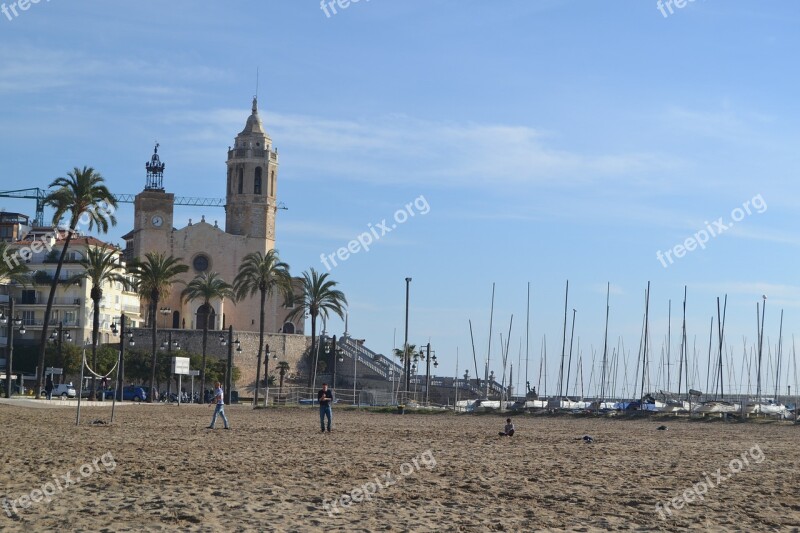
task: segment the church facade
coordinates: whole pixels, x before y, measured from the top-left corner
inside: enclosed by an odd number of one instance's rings
[[[134,229],[124,236],[128,258],[143,259],[148,252],[161,252],[181,259],[190,269],[181,278],[186,284],[198,274],[215,272],[231,285],[244,256],[252,252],[264,253],[274,248],[277,205],[278,154],[259,117],[257,101],[254,97],[250,115],[243,130],[236,136],[234,144],[227,152],[226,213],[224,229],[203,219],[182,228],[174,227],[175,194],[165,190],[163,177],[165,164],[160,161],[157,144],[150,161],[146,164],[147,178],[144,190],[136,195],[134,202]],[[202,301],[182,302],[180,296],[183,285],[176,284],[168,298],[159,305],[158,328],[201,329],[207,316],[210,329],[224,329],[231,325],[238,331],[259,331],[259,295],[235,303],[231,301],[211,301],[209,310]],[[277,294],[267,300],[265,330],[271,333],[302,334],[304,318],[289,322],[286,317],[291,310],[284,307],[283,295]]]

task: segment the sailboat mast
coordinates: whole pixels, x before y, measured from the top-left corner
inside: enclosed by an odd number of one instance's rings
[[[526,347],[525,352],[526,356],[525,373],[525,397],[527,400],[527,395],[529,388],[529,344],[530,322],[530,282],[528,282],[527,287],[527,301],[526,324]]]
[[[642,364],[642,378],[640,399],[644,398],[644,390],[646,378],[648,372],[647,359],[649,324],[649,307],[650,285],[650,281],[648,281],[646,293],[645,321],[643,345],[644,344]],[[642,407],[640,403],[640,408]]]
[[[757,396],[756,401],[761,402],[761,372],[763,349],[763,340],[764,322],[766,302],[766,296],[762,296],[761,318],[761,322],[758,335],[758,339],[757,370]],[[757,314],[759,310],[758,303],[757,304]]]
[[[607,352],[608,344],[608,334],[610,291],[610,282],[607,282],[607,290],[606,313],[604,336],[604,344],[602,360],[601,387],[600,401],[598,404],[598,411],[600,406],[605,399],[606,387]]]
[[[775,392],[774,397],[776,402],[778,401],[780,380],[780,370],[782,358],[782,332],[783,316],[784,312],[782,308],[781,312],[780,321],[779,338],[777,352],[776,378],[775,383]]]
[[[565,298],[563,331],[562,346],[562,354],[559,372],[558,390],[559,400],[563,395],[563,375],[566,345],[566,331],[567,323],[568,301],[568,292],[569,282],[567,279],[566,284]]]
[[[493,313],[495,294],[495,284],[493,281],[492,290],[492,296],[490,313],[489,336],[487,352],[487,357],[485,369],[486,391],[485,396],[488,400],[489,394],[489,367],[490,363],[491,343],[492,335]],[[477,369],[476,374],[477,376]]]

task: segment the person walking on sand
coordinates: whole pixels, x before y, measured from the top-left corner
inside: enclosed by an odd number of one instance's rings
[[[45,387],[46,396],[47,400],[51,400],[52,398],[52,392],[54,388],[54,386],[51,374],[48,374]]]
[[[321,432],[325,432],[326,429],[325,424],[325,419],[327,416],[327,430],[329,434],[331,432],[332,418],[332,409],[331,405],[333,400],[333,396],[332,391],[328,389],[328,384],[323,382],[322,389],[318,393],[318,402],[320,406],[320,422]]]
[[[507,422],[504,428],[504,432],[499,432],[499,436],[508,436],[510,437],[514,435],[515,431],[515,429],[513,423],[512,423],[510,418],[507,418],[506,421]]]
[[[215,396],[212,405],[215,405],[215,409],[210,426],[208,426],[208,429],[215,429],[215,424],[217,416],[221,416],[224,423],[224,429],[229,429],[228,420],[224,412],[224,392],[220,382],[215,382]]]

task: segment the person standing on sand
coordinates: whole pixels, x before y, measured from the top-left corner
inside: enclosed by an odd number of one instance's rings
[[[52,398],[52,392],[54,388],[53,380],[52,379],[52,375],[48,374],[45,387],[46,396],[47,400],[51,400]]]
[[[224,412],[224,392],[220,382],[215,382],[215,396],[212,405],[216,405],[210,426],[208,426],[208,429],[215,429],[215,423],[218,415],[221,416],[224,423],[224,429],[229,429],[228,420]]]
[[[333,396],[332,391],[328,389],[328,384],[323,382],[322,389],[318,393],[318,402],[320,406],[320,420],[321,432],[325,433],[325,419],[327,416],[327,430],[329,434],[331,432],[332,416],[332,409],[331,405],[333,400]]]

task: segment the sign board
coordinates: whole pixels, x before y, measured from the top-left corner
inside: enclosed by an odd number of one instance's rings
[[[188,375],[193,376],[198,376],[200,375],[200,371],[198,370],[190,370],[188,374]]]
[[[63,368],[61,368],[47,367],[45,371],[45,375],[63,375]]]
[[[190,359],[186,357],[173,357],[172,366],[172,370],[173,374],[179,374],[188,375],[190,372]]]

